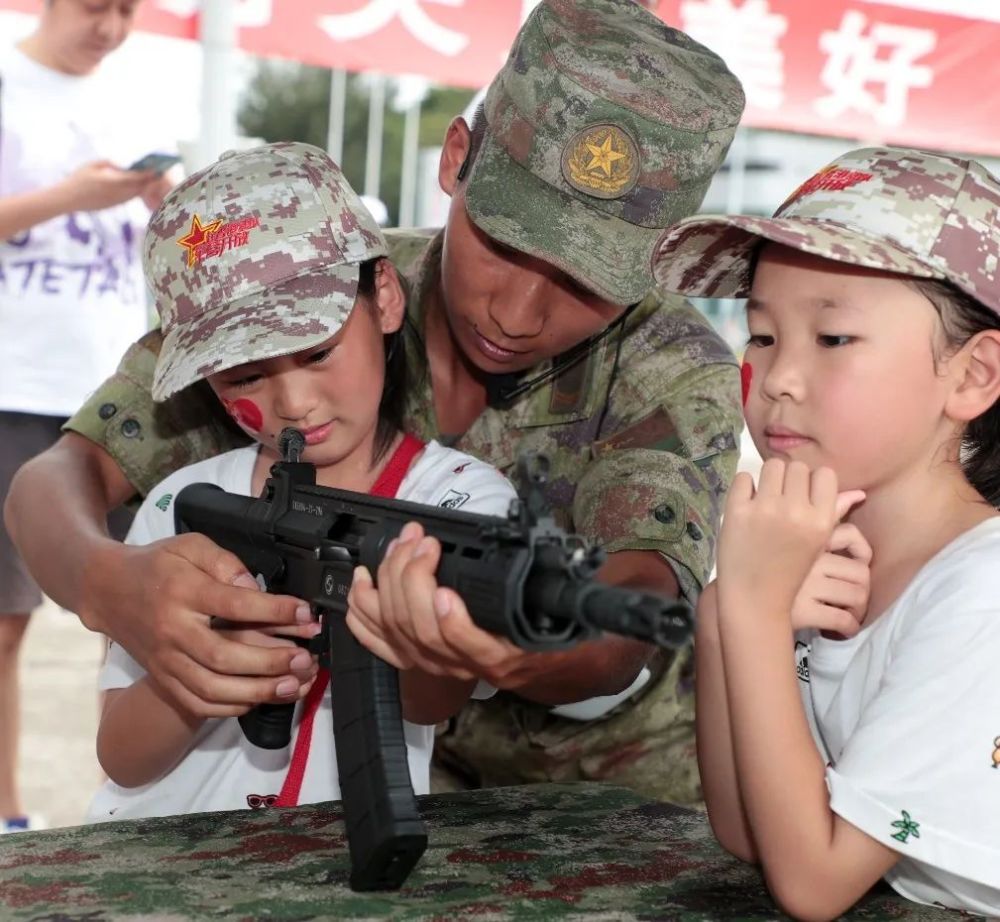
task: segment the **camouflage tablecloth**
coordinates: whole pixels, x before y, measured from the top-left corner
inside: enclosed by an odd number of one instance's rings
[[[190,815],[0,836],[0,920],[44,922],[186,922],[190,920],[315,920],[326,919],[459,920],[759,920],[780,918],[755,871],[724,854],[715,843],[703,814],[646,800],[626,790],[596,783],[502,788],[422,797],[421,807],[429,828],[429,848],[401,892],[357,894],[347,888],[348,862],[339,802],[295,808]],[[905,918],[911,921],[958,918],[954,914],[914,906],[881,888],[846,918],[876,920]]]

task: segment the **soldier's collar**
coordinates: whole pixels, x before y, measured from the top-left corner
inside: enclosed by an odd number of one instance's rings
[[[425,315],[429,300],[437,290],[441,274],[441,259],[444,232],[441,228],[429,241],[417,259],[402,272],[407,299],[407,315],[417,333],[423,339],[425,332]]]

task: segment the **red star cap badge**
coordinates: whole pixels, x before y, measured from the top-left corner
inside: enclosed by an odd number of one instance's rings
[[[176,241],[179,245],[187,250],[187,267],[193,266],[196,261],[196,249],[208,239],[209,235],[218,230],[222,223],[220,218],[207,225],[202,225],[196,213],[192,218],[191,228],[187,234]]]

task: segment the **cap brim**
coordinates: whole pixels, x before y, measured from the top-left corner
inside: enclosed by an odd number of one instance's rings
[[[619,305],[629,305],[640,301],[655,286],[651,270],[651,254],[663,228],[646,228],[587,207],[574,197],[544,182],[513,160],[487,133],[470,172],[465,194],[467,211],[474,223],[487,234],[505,244],[552,264],[606,300]]]
[[[667,290],[697,297],[744,298],[750,295],[750,269],[755,250],[765,240],[838,262],[894,273],[926,278],[944,278],[940,271],[884,238],[870,237],[862,231],[834,221],[812,218],[760,218],[744,216],[696,216],[681,221],[663,233],[654,250],[652,270],[657,283]]]
[[[202,312],[196,322],[176,324],[166,331],[154,374],[152,394],[155,401],[162,401],[184,388],[213,374],[247,363],[289,354],[316,346],[335,335],[346,320],[355,303],[359,276],[359,263],[325,267],[287,280],[263,293],[257,293]]]

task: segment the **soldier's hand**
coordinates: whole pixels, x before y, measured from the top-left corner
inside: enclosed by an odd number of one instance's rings
[[[283,625],[253,625],[213,618],[211,624],[214,631],[232,641],[256,647],[270,648],[301,649],[296,643],[296,639],[309,640],[321,632],[321,626],[318,621],[305,624]],[[300,690],[301,694],[307,693],[314,683],[318,668],[318,657],[312,653],[314,666],[311,679],[305,682]],[[286,698],[272,703],[287,703]]]
[[[307,604],[297,599],[263,593],[239,560],[200,534],[184,534],[142,546],[109,544],[87,570],[85,596],[87,609],[100,612],[100,617],[85,618],[122,645],[186,711],[201,717],[235,716],[244,712],[247,704],[293,701],[304,694],[316,671],[313,655],[294,646],[265,647],[237,641],[212,628],[213,617],[250,627],[304,625],[310,628],[313,619]]]

